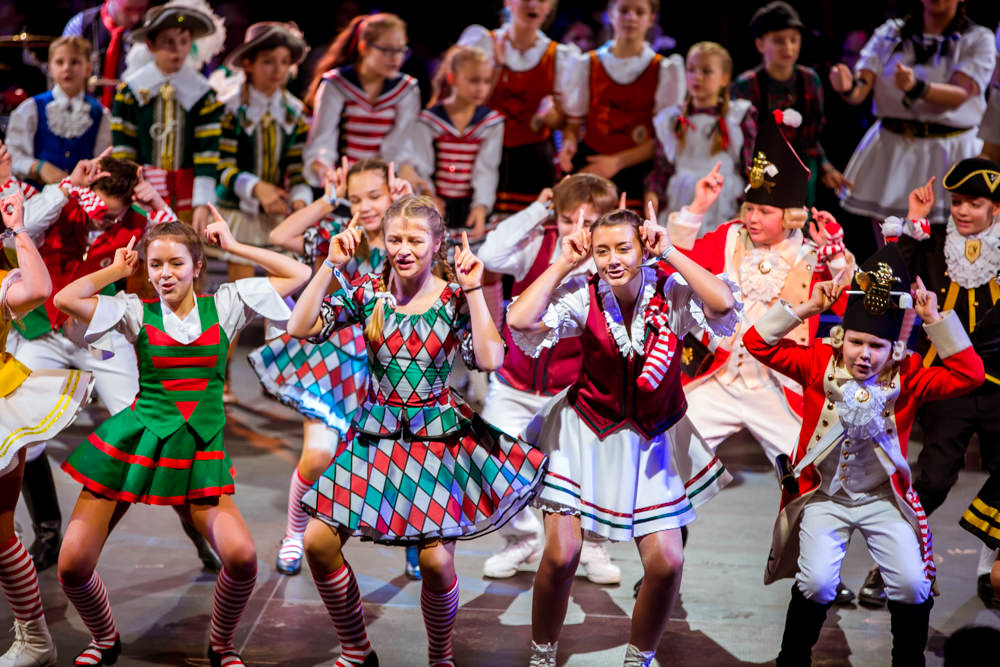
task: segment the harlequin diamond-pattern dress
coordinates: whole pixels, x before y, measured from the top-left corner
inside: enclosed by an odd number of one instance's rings
[[[250,353],[249,362],[269,395],[310,418],[320,420],[343,437],[347,431],[354,413],[364,400],[368,385],[368,358],[361,326],[353,325],[339,329],[328,339],[316,344],[284,334]],[[328,255],[329,240],[343,229],[345,222],[342,218],[328,218],[305,232],[305,255],[309,262]],[[381,270],[385,254],[379,249],[372,249],[367,259],[354,257],[342,272],[352,280],[365,274]]]
[[[384,341],[367,341],[372,376],[367,398],[355,414],[348,436],[341,444],[330,467],[304,496],[302,506],[312,515],[332,525],[348,529],[363,538],[389,544],[411,544],[427,538],[474,538],[499,527],[532,500],[542,479],[547,459],[540,451],[486,424],[447,383],[456,353],[461,351],[467,364],[474,362],[468,310],[464,294],[456,284],[447,284],[430,310],[418,315],[403,315],[385,305]],[[367,323],[376,305],[376,275],[367,275],[325,300],[322,309],[324,328],[316,338],[321,341],[343,326]]]

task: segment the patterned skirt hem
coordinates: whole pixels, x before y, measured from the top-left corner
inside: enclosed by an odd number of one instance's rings
[[[428,540],[438,539],[445,540],[466,540],[479,538],[500,528],[531,503],[539,492],[546,473],[546,462],[537,469],[535,477],[526,485],[502,499],[494,513],[485,519],[472,525],[428,531],[406,535],[398,535],[383,533],[370,526],[362,526],[353,531],[334,520],[331,516],[320,513],[312,506],[302,503],[302,507],[308,514],[338,530],[346,529],[363,541],[369,541],[392,546],[412,546]]]
[[[234,494],[236,489],[233,484],[195,489],[189,489],[185,495],[173,496],[160,496],[149,494],[138,494],[129,491],[112,489],[88,477],[74,468],[67,460],[61,466],[62,470],[84,486],[88,491],[111,500],[135,504],[139,503],[144,504],[166,506],[183,505],[189,502]]]
[[[250,366],[255,372],[267,395],[308,418],[320,420],[330,428],[339,432],[341,438],[345,436],[350,425],[350,418],[335,411],[319,397],[304,389],[286,384],[279,385],[265,372],[266,368],[258,368],[257,361],[249,355]]]

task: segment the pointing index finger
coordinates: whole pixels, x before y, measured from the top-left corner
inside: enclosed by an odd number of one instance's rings
[[[388,183],[391,188],[395,180],[395,162],[390,162],[388,166]]]
[[[132,251],[136,242],[137,238],[138,237],[132,236],[129,241],[125,249],[128,252]]]
[[[463,231],[462,236],[463,250],[466,252],[471,252],[469,244],[467,232]]]

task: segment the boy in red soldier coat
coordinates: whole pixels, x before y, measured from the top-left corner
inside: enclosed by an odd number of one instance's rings
[[[790,576],[795,579],[777,666],[809,664],[812,649],[837,590],[840,566],[853,530],[861,530],[887,584],[893,641],[892,665],[923,666],[931,606],[931,586],[935,573],[931,536],[924,511],[912,486],[907,454],[909,434],[918,406],[928,401],[970,392],[984,382],[984,366],[954,312],[938,313],[936,296],[918,279],[913,306],[944,365],[925,369],[919,354],[905,355],[905,341],[899,340],[904,310],[911,302],[909,294],[893,290],[911,284],[897,246],[888,245],[867,261],[856,277],[841,327],[833,329],[830,339],[816,340],[809,347],[784,339],[785,334],[807,318],[829,307],[841,294],[838,280],[819,284],[808,301],[793,306],[783,301],[772,307],[742,339],[747,349],[757,360],[793,379],[804,387],[803,425],[787,476],[765,575],[765,584]]]

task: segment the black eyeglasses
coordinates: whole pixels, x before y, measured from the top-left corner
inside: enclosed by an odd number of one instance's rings
[[[384,55],[391,57],[401,57],[404,61],[411,55],[412,51],[409,47],[397,48],[385,47],[373,44],[372,47]]]

